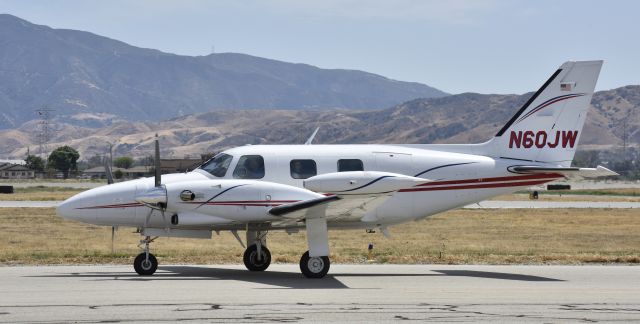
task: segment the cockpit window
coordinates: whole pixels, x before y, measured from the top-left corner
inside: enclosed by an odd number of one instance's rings
[[[233,178],[246,179],[259,179],[263,178],[265,174],[264,161],[263,157],[258,155],[244,155],[246,156],[241,156],[239,160],[233,173]]]
[[[202,169],[217,177],[224,177],[226,173],[233,158],[231,155],[220,153],[208,161],[200,167]]]

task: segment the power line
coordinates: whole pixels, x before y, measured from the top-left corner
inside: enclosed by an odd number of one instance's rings
[[[43,158],[47,158],[48,149],[47,145],[51,137],[52,133],[51,121],[52,113],[56,110],[43,106],[42,108],[35,110],[36,113],[39,119],[38,123],[37,132],[38,155]]]

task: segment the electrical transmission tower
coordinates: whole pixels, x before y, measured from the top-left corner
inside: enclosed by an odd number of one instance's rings
[[[51,120],[53,109],[47,108],[45,105],[41,108],[36,110],[39,120],[38,122],[37,133],[38,155],[43,158],[47,158],[48,147],[47,146],[48,143],[52,134]]]

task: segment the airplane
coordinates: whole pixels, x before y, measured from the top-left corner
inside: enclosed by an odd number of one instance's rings
[[[158,139],[155,143],[156,177],[132,180],[91,189],[69,198],[57,207],[58,215],[73,220],[99,225],[136,228],[142,237],[143,252],[134,259],[134,270],[141,275],[152,275],[158,267],[158,261],[150,251],[150,244],[158,237],[212,238],[212,231],[230,231],[244,247],[238,231],[246,230],[246,246],[243,261],[249,271],[265,271],[271,263],[271,255],[266,240],[268,231],[281,230],[289,232],[306,231],[308,250],[300,257],[300,269],[306,278],[323,278],[330,269],[328,229],[356,229],[379,230],[387,236],[389,226],[424,219],[435,214],[533,186],[568,177],[592,177],[618,175],[605,167],[587,168],[570,167],[572,162],[603,61],[570,61],[561,65],[542,86],[501,128],[493,138],[481,144],[379,144],[317,145],[310,143],[318,129],[304,145],[250,145],[232,148],[219,153],[196,169],[187,173],[160,175]]]

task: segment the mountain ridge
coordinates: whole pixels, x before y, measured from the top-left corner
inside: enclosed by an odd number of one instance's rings
[[[331,109],[335,108],[358,109],[377,109],[386,108],[413,98],[447,96],[444,92],[420,83],[398,81],[363,71],[340,69],[322,69],[308,64],[291,63],[236,53],[224,53],[201,56],[189,56],[167,53],[153,49],[136,47],[117,40],[87,32],[68,29],[55,29],[42,25],[37,25],[7,14],[0,14],[0,128],[14,128],[36,117],[34,110],[44,106],[54,109],[57,119],[69,119],[77,125],[106,125],[114,118],[157,121],[183,115],[222,109]],[[88,118],[91,114],[102,118]],[[84,119],[76,117],[83,114]]]
[[[158,133],[162,141],[163,156],[179,158],[220,151],[226,148],[248,144],[302,144],[317,126],[321,127],[313,143],[332,144],[367,143],[404,144],[421,143],[477,143],[489,140],[533,93],[521,95],[490,95],[465,93],[441,98],[419,99],[409,101],[391,108],[370,111],[336,110],[221,110],[178,117],[159,122],[118,121],[109,126],[97,128],[90,128],[69,124],[59,124],[50,144],[50,149],[63,145],[70,145],[80,151],[82,158],[88,158],[95,154],[104,154],[108,142],[115,143],[115,154],[142,157],[152,153],[154,136]],[[626,123],[627,144],[637,146],[640,141],[640,84],[595,93],[579,145],[579,149],[610,148],[622,145]],[[31,147],[31,152],[37,152],[37,121],[31,121],[16,129],[0,131],[0,155],[9,158],[25,157],[27,147]]]

